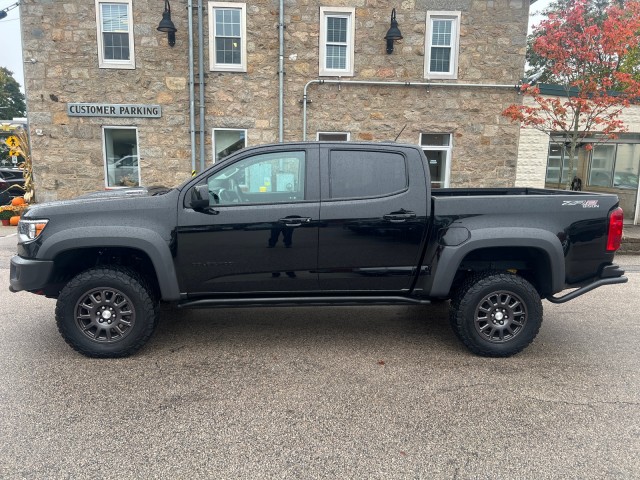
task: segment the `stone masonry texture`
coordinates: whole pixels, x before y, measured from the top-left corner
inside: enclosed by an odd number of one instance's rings
[[[285,0],[285,38],[284,141],[302,141],[302,102],[304,84],[318,76],[320,6],[355,6],[355,74],[341,85],[310,85],[309,91],[307,139],[314,139],[318,131],[350,132],[352,140],[391,141],[402,131],[397,142],[419,143],[420,133],[452,133],[451,187],[514,186],[520,127],[500,115],[506,106],[523,101],[513,88],[405,87],[346,85],[349,80],[367,80],[424,82],[426,16],[428,11],[461,11],[458,79],[446,82],[517,85],[523,73],[529,5],[527,0],[400,0],[394,5],[378,0]],[[104,188],[102,126],[137,126],[142,184],[178,185],[191,174],[189,119],[187,0],[172,0],[172,19],[178,29],[175,47],[168,47],[166,35],[156,30],[163,10],[163,1],[132,0],[136,65],[134,70],[99,69],[94,1],[21,0],[21,12],[24,58],[36,60],[25,64],[25,79],[38,201],[61,199]],[[247,73],[225,73],[209,71],[207,2],[204,9],[206,164],[212,163],[212,128],[247,128],[249,146],[278,140],[278,0],[247,1]],[[66,113],[67,102],[158,104],[162,106],[162,118],[69,117]],[[404,37],[388,56],[384,37],[389,26],[392,6],[397,10],[397,21]]]

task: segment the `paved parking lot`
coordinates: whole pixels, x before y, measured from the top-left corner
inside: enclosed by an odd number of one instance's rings
[[[24,293],[8,293],[8,263],[12,239],[0,239],[0,478],[506,478],[640,478],[640,294],[640,256],[619,257],[629,270],[630,283],[601,289],[560,307],[544,301],[545,321],[538,339],[520,355],[507,359],[486,359],[469,355],[448,328],[446,307],[304,308],[234,309],[202,311],[165,311],[159,328],[149,345],[133,358],[95,361],[74,353],[58,335],[53,319],[54,301]]]

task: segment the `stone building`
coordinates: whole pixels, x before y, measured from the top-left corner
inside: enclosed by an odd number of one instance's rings
[[[38,199],[42,201],[67,198],[82,192],[133,185],[174,185],[239,147],[271,142],[321,139],[391,141],[422,144],[428,156],[434,186],[512,186],[515,182],[519,128],[500,115],[504,107],[522,101],[515,88],[523,73],[530,0],[399,0],[396,4],[375,0],[273,0],[202,2],[201,16],[197,0],[173,0],[170,5],[159,0],[21,0],[21,12],[27,104]],[[156,30],[165,9],[177,29],[173,47],[167,35]],[[384,40],[391,26],[392,6],[402,40]]]

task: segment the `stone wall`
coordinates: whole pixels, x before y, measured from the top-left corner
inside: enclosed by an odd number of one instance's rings
[[[172,18],[178,29],[175,48],[167,45],[166,35],[156,31],[162,12],[162,1],[133,0],[136,70],[98,69],[94,2],[75,0],[22,0],[21,5],[24,58],[36,60],[25,64],[26,88],[38,200],[63,199],[87,191],[104,188],[104,168],[101,126],[137,125],[143,184],[179,184],[191,171],[189,124],[187,16],[185,0],[172,1]],[[462,11],[458,79],[451,82],[516,84],[523,74],[529,2],[521,0],[404,0],[397,3],[397,19],[404,38],[391,56],[386,54],[384,36],[389,26],[391,6],[380,0],[285,0],[285,142],[302,140],[302,101],[304,84],[318,77],[319,6],[351,6],[356,8],[355,75],[348,80],[392,80],[424,82],[424,41],[427,10],[458,10]],[[522,101],[514,90],[447,87],[340,86],[324,84],[309,87],[307,138],[314,139],[317,131],[349,131],[353,140],[393,140],[404,127],[398,142],[418,143],[420,133],[453,133],[451,186],[511,186],[515,181],[519,128],[499,115],[508,105]],[[209,72],[207,18],[205,24],[205,69],[206,162],[212,163],[211,128],[247,128],[249,145],[278,141],[278,0],[247,1],[247,35],[248,67],[246,73]],[[161,119],[68,117],[65,110],[68,102],[95,102],[160,104],[163,110]]]

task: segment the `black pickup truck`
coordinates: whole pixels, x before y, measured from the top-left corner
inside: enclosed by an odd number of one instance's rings
[[[412,145],[314,142],[267,145],[241,150],[176,188],[141,188],[93,193],[73,200],[31,206],[18,225],[18,254],[11,259],[10,280],[12,292],[24,290],[57,298],[56,319],[60,333],[75,350],[92,357],[126,356],[135,352],[150,339],[158,320],[161,302],[171,302],[181,308],[284,305],[341,305],[422,304],[451,299],[450,319],[454,332],[473,353],[486,356],[509,356],[522,350],[534,339],[542,323],[542,298],[560,304],[600,286],[626,282],[625,272],[611,262],[621,241],[623,217],[615,195],[524,188],[432,190],[426,158],[420,148]],[[574,289],[563,296],[555,296],[565,289]]]

